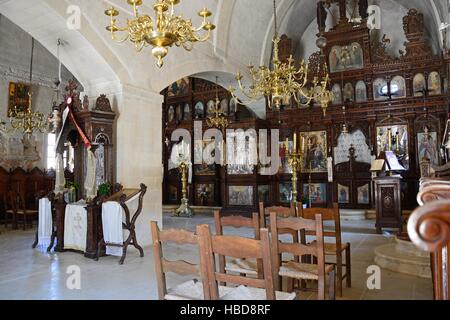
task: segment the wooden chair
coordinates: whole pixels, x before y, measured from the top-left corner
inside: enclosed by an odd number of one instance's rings
[[[276,212],[279,217],[287,217],[291,216],[293,217],[297,216],[296,210],[294,202],[291,202],[291,203],[290,207],[276,206],[269,207],[265,207],[263,202],[260,202],[259,205],[260,225],[262,229],[267,227],[270,231],[270,222],[268,223],[269,218],[270,220],[270,212]]]
[[[8,192],[3,195],[4,213],[4,217],[3,221],[5,228],[8,228],[8,222],[11,223],[11,226],[14,227],[14,216],[15,212],[13,206],[14,206],[10,198],[10,192]]]
[[[269,234],[267,229],[260,229],[261,240],[257,240],[234,236],[226,236],[220,235],[212,236],[208,225],[200,225],[196,227],[199,238],[201,258],[201,266],[203,270],[203,274],[207,276],[211,300],[218,300],[220,297],[219,283],[222,282],[235,284],[240,286],[232,290],[229,294],[222,297],[225,300],[229,299],[234,300],[291,300],[295,299],[295,293],[289,294],[275,291],[272,270],[272,264],[270,254],[270,249]],[[232,275],[216,270],[215,254],[234,258],[262,260],[263,268],[262,278],[252,278],[239,275]],[[244,294],[238,297],[239,293]]]
[[[26,226],[29,225],[32,227],[32,218],[33,216],[36,217],[39,211],[32,209],[27,209],[24,195],[13,191],[10,191],[8,194],[10,204],[12,209],[13,215],[13,221],[14,229],[18,229],[18,217],[21,217],[22,227],[23,225],[23,230],[26,230]],[[30,216],[31,220],[28,220]]]
[[[252,228],[254,231],[254,240],[260,240],[260,222],[258,213],[253,213],[251,218],[240,215],[223,215],[218,211],[214,212],[216,235],[223,236],[223,227],[244,228]],[[244,276],[261,276],[262,268],[262,261],[243,259],[233,259],[226,261],[225,257],[219,254],[219,268],[220,272],[225,273],[225,271],[240,274]]]
[[[157,278],[158,294],[159,300],[197,300],[210,299],[209,286],[206,277],[202,274],[202,270],[199,265],[190,263],[183,260],[172,261],[166,260],[163,256],[163,244],[172,243],[180,245],[193,245],[199,247],[198,236],[193,232],[180,229],[160,230],[157,223],[152,220],[151,227],[156,276]],[[185,276],[194,276],[200,278],[200,282],[196,279],[182,283],[169,290],[167,288],[166,274],[170,272]],[[220,287],[221,295],[223,295],[229,292],[231,288]]]
[[[324,230],[324,237],[334,238],[336,240],[332,243],[324,242],[325,254],[327,256],[336,256],[336,263],[331,263],[336,265],[337,291],[338,296],[342,297],[342,283],[345,277],[347,288],[351,288],[351,247],[350,243],[342,243],[340,220],[340,213],[338,204],[335,203],[331,209],[319,208],[302,209],[300,206],[298,210],[299,216],[305,219],[315,219],[316,215],[321,215],[323,221],[334,221],[334,230]],[[311,235],[315,236],[315,231],[307,232],[306,235]],[[343,253],[345,253],[345,263],[342,262]],[[346,271],[343,275],[343,270],[344,266]],[[330,264],[330,262],[325,262]]]
[[[325,300],[326,279],[328,276],[329,289],[329,298],[335,300],[335,271],[334,265],[329,265],[325,264],[325,257],[323,237],[323,225],[321,215],[316,215],[315,220],[309,220],[299,217],[279,218],[276,213],[271,212],[272,252],[272,259],[274,263],[273,275],[276,280],[277,290],[281,285],[281,277],[292,278],[298,280],[314,280],[318,282],[318,300]],[[316,233],[316,242],[311,244],[293,243],[286,243],[279,241],[279,237],[278,230],[290,229],[299,232],[303,230],[306,232],[313,231]],[[306,256],[312,256],[316,258],[318,264],[314,264],[292,261],[286,262],[282,262],[281,257],[282,253],[286,253],[301,257]]]

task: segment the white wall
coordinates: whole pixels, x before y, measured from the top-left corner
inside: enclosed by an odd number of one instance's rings
[[[9,119],[7,117],[9,82],[22,82],[29,83],[29,77],[32,41],[32,37],[5,17],[0,15],[0,119],[8,123]],[[54,89],[54,82],[58,77],[58,63],[56,58],[39,43],[35,41],[33,64],[32,92],[33,94],[33,110],[41,112],[47,115],[51,110],[52,104],[56,97]],[[23,165],[26,170],[36,166],[42,169],[46,167],[45,154],[45,135],[40,133],[35,133],[33,141],[39,154],[40,161],[18,161],[8,160],[9,157],[3,153],[0,153],[0,166],[4,166],[8,169],[12,166],[19,165]],[[73,78],[72,74],[63,66],[62,71],[62,90],[69,79]],[[20,142],[23,136],[20,131],[12,135]],[[0,142],[3,146],[7,145],[6,136],[2,135]]]

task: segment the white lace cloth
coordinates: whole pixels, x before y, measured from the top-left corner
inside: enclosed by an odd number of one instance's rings
[[[65,215],[64,238],[64,249],[70,249],[79,250],[85,252],[86,248],[87,226],[87,217],[86,204],[84,201],[80,201],[77,203],[69,204],[66,206]]]
[[[110,201],[102,204],[102,218],[103,236],[106,243],[122,245],[125,237],[128,236],[128,232],[122,228],[122,222],[125,222],[125,213],[119,202],[114,201]],[[139,198],[140,192],[137,195],[130,199],[125,203],[129,209],[130,215],[131,220],[134,213],[135,213],[139,204]],[[123,249],[121,247],[111,246],[106,245],[106,254],[116,256],[122,256]]]
[[[39,201],[39,209],[38,232],[38,247],[48,247],[50,243],[52,232],[52,211],[51,204],[48,198],[41,198]]]

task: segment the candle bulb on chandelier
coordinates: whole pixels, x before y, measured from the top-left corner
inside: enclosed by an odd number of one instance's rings
[[[292,152],[296,153],[297,149],[297,135],[298,134],[294,133],[293,140],[293,145],[294,151]]]

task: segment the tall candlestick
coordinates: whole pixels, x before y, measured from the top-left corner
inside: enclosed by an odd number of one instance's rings
[[[392,151],[392,131],[389,127],[388,132],[388,151]]]
[[[297,135],[298,134],[294,133],[293,141],[294,153],[296,153],[297,149]]]

